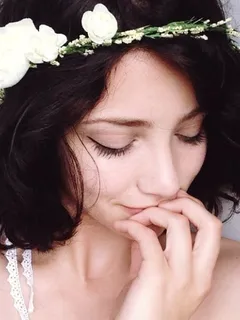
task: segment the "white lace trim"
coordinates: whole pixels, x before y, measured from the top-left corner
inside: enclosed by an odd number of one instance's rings
[[[5,255],[8,262],[6,269],[8,270],[9,274],[8,281],[10,284],[11,289],[10,293],[13,298],[14,302],[14,306],[18,312],[20,316],[21,320],[30,320],[29,317],[28,311],[25,304],[24,299],[21,288],[18,269],[17,254],[17,250],[15,249],[10,249],[6,251]],[[11,244],[10,241],[6,240],[6,244],[9,245]],[[25,266],[29,263],[24,263]]]
[[[23,269],[23,274],[26,279],[27,283],[30,288],[30,296],[28,310],[29,313],[32,313],[34,310],[33,297],[34,299],[33,282],[33,278],[32,259],[32,254],[31,250],[25,250],[22,255],[23,257],[22,265]]]

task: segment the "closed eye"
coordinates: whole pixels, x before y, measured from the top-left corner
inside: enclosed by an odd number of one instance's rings
[[[88,137],[93,143],[94,150],[96,150],[99,156],[102,156],[110,158],[113,156],[117,157],[122,156],[123,156],[131,149],[133,141],[129,144],[128,145],[121,148],[110,148],[103,145],[89,137]]]
[[[176,134],[176,135],[179,139],[181,141],[184,143],[193,145],[197,145],[203,142],[205,142],[206,138],[206,132],[205,134],[204,130],[201,130],[197,135],[190,137],[192,136],[187,136],[179,134]]]

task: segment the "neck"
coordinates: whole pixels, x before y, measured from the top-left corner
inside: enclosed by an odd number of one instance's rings
[[[57,248],[48,254],[34,254],[34,263],[47,268],[54,265],[59,269],[59,266],[72,275],[77,275],[78,280],[85,284],[102,280],[105,281],[114,279],[118,279],[122,282],[128,281],[131,259],[131,241],[117,234],[100,224],[95,220],[86,215],[83,219],[74,237],[65,245]]]

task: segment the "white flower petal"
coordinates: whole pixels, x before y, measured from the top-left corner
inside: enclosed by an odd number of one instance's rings
[[[4,36],[6,33],[6,31],[5,27],[0,27],[0,36]]]
[[[13,45],[16,47],[20,47],[23,48],[27,42],[29,37],[33,35],[38,33],[38,31],[35,27],[31,19],[24,19],[22,20],[14,23],[10,23],[6,26],[5,27],[4,26],[5,30],[6,43]]]
[[[38,64],[55,60],[58,56],[58,51],[61,46],[67,42],[66,36],[62,34],[57,34],[53,29],[46,25],[41,25],[38,32],[32,20],[27,18],[17,22],[10,23],[4,27],[0,28],[0,88],[5,88],[10,87],[19,82],[26,73],[30,66],[30,62],[34,64]]]
[[[55,33],[54,29],[50,28],[50,27],[45,25],[41,25],[39,28],[39,32],[40,32],[42,37],[47,37],[47,36],[52,38],[53,42],[56,42],[56,44],[59,48],[67,42],[67,37],[63,34],[59,34]]]
[[[42,41],[41,37],[37,36],[31,37],[29,40],[28,48],[26,48],[26,50],[25,55],[28,60],[34,64],[38,64],[43,63],[42,50]]]
[[[63,34],[58,34],[57,37],[57,46],[60,47],[64,45],[67,41],[67,37]]]
[[[109,13],[109,11],[106,6],[101,3],[100,3],[96,5],[95,6],[93,12],[104,12]]]
[[[40,56],[37,52],[31,51],[33,52],[27,52],[25,55],[28,60],[32,63],[35,64],[39,64],[43,63],[43,59],[41,55]]]
[[[52,28],[50,28],[46,26],[42,25],[38,35],[41,39],[43,44],[44,43],[48,42],[53,43],[55,43],[56,45],[57,41],[57,35]]]
[[[89,11],[88,11],[83,14],[81,22],[82,24],[83,29],[87,32],[88,32],[89,25],[89,21],[93,14],[93,12]]]
[[[8,77],[8,73],[3,70],[0,69],[0,89],[5,89],[6,87],[5,85],[7,77]]]
[[[33,19],[27,18],[25,18],[21,20],[20,21],[8,23],[5,27],[5,28],[10,29],[15,28],[13,29],[17,28],[19,29],[20,28],[36,29],[36,28],[32,20]]]
[[[58,56],[58,49],[55,46],[53,47],[44,48],[46,49],[43,51],[43,61],[48,62],[54,61]]]
[[[43,24],[44,25],[40,25],[39,30],[39,32],[44,34],[47,35],[54,35],[56,34],[53,28],[52,28],[48,26]]]
[[[88,35],[90,39],[94,42],[98,44],[102,44],[104,41],[102,38],[102,37],[97,36],[93,31],[89,31]]]
[[[118,29],[118,23],[115,17],[113,15],[112,26],[112,30],[114,30],[115,34],[117,33]]]
[[[1,29],[0,34],[0,42],[2,42],[3,40],[4,46],[4,50],[12,49],[15,48],[15,50],[20,51],[24,51],[25,49],[28,45],[29,38],[38,33],[38,32],[33,23],[31,19],[24,19],[22,20],[14,23],[10,23],[6,26]]]
[[[17,84],[24,76],[27,72],[30,66],[28,60],[22,55],[18,53],[13,52],[13,53],[4,59],[2,60],[1,58],[0,67],[0,89],[3,89],[11,87]]]
[[[39,33],[40,37],[44,40],[44,39],[48,39],[48,41],[52,41],[54,42],[57,38],[57,36],[54,30],[51,28],[42,24],[39,28]]]
[[[26,51],[26,56],[32,63],[37,64],[45,62],[49,62],[54,60],[58,57],[59,49],[63,44],[67,42],[67,39],[65,35],[55,33],[53,29],[45,25],[40,25],[38,34],[30,38],[27,50]]]
[[[117,32],[118,28],[118,24],[116,19],[112,13],[102,4],[100,3],[95,6],[93,12],[92,11],[88,11],[83,15],[82,22],[84,30],[88,33],[89,38],[94,42],[98,44],[102,44],[105,40],[111,40]]]

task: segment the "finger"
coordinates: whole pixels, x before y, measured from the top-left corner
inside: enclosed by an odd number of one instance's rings
[[[177,198],[187,198],[192,200],[201,206],[205,208],[204,204],[198,199],[190,195],[185,191],[181,189],[178,193],[177,196]]]
[[[198,199],[192,196],[185,191],[181,189],[180,190],[177,195],[177,198],[185,198],[190,199],[198,204],[204,208],[205,208],[205,205]],[[191,232],[195,234],[197,231],[196,227],[191,223],[190,222],[190,226]]]
[[[143,225],[136,221],[132,221],[130,220],[123,220],[115,222],[114,226],[117,231],[129,234],[131,238],[137,242],[139,246],[143,261],[154,264],[154,263],[159,267],[165,264],[165,258],[157,237],[155,232]]]
[[[166,248],[164,253],[168,261],[169,266],[175,271],[175,273],[182,277],[183,269],[186,275],[191,271],[192,257],[192,240],[190,230],[189,221],[184,217],[180,215],[161,208],[149,208],[131,217],[131,220],[137,221],[146,226],[152,224],[167,229],[166,240]]]
[[[221,233],[222,225],[221,221],[214,216],[201,206],[194,201],[186,198],[181,198],[162,204],[162,207],[169,210],[182,213],[186,217],[197,227],[198,231],[196,235],[193,251],[193,255],[197,267],[204,272],[208,270],[212,272],[216,263],[220,248]]]

